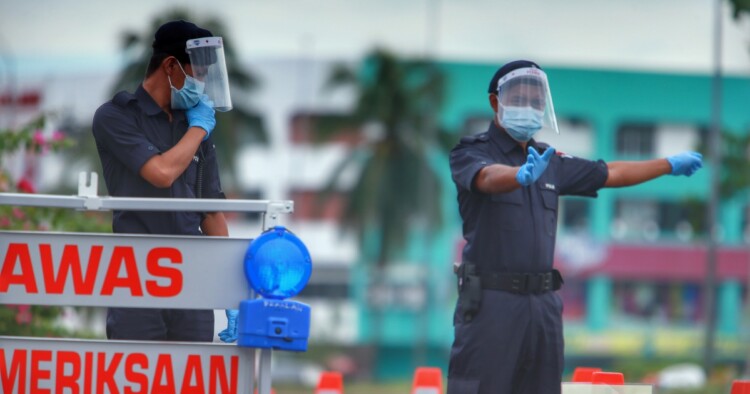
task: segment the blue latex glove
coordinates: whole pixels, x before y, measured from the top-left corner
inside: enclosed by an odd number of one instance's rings
[[[215,111],[213,108],[213,102],[208,99],[208,96],[203,95],[198,103],[193,107],[187,110],[186,114],[188,121],[189,127],[199,127],[205,130],[207,133],[203,140],[208,139],[216,124],[215,115]]]
[[[666,157],[672,168],[671,175],[681,175],[690,176],[702,167],[702,154],[695,152],[689,151],[668,157]]]
[[[226,309],[227,323],[227,328],[220,332],[218,335],[221,341],[229,343],[230,342],[234,342],[237,340],[238,336],[237,319],[239,315],[239,310],[233,309]]]
[[[533,147],[529,147],[528,150],[527,162],[521,166],[516,175],[516,180],[523,186],[528,186],[535,182],[542,174],[546,169],[549,163],[550,159],[555,153],[555,149],[551,147],[546,149],[544,153],[541,156]]]

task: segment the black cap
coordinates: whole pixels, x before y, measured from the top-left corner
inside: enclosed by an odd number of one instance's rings
[[[526,60],[515,60],[507,63],[498,69],[490,81],[488,89],[488,93],[496,93],[498,80],[510,72],[517,69],[522,68],[526,68],[530,67],[537,68],[541,70],[542,68],[534,62]]]
[[[154,40],[152,46],[154,54],[162,53],[176,57],[181,63],[189,63],[189,57],[186,51],[186,42],[191,39],[214,36],[209,30],[201,28],[194,24],[183,20],[177,20],[168,22],[159,27],[154,36]]]

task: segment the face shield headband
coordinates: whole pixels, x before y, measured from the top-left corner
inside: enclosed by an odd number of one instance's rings
[[[215,110],[224,112],[232,109],[232,104],[229,87],[229,79],[226,66],[223,41],[222,37],[205,37],[188,40],[186,43],[186,49],[194,72],[205,85],[204,93],[208,96],[209,100],[213,102]]]
[[[499,79],[497,86],[498,110],[497,114],[498,122],[516,140],[526,142],[540,130],[548,130],[559,133],[551,95],[546,74],[542,70],[532,67],[527,67],[514,70]]]

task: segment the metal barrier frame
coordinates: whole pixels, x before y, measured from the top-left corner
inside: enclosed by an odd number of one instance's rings
[[[87,182],[87,175],[84,171],[79,176],[78,195],[68,196],[42,194],[0,193],[0,205],[27,206],[57,208],[65,208],[86,211],[102,211],[125,210],[152,211],[194,211],[203,212],[207,211],[234,212],[258,212],[262,214],[262,231],[273,227],[279,223],[280,214],[292,214],[294,207],[293,201],[203,199],[163,198],[113,197],[106,196],[102,197],[98,196],[98,174],[91,172],[90,182]],[[252,349],[254,357],[258,357],[257,350],[260,350],[257,377],[253,382],[257,381],[257,389],[260,394],[271,394],[271,369],[272,349]],[[254,292],[249,289],[249,298],[255,298]],[[255,375],[256,371],[251,371],[251,377]],[[211,344],[202,344],[202,346],[211,346]],[[153,344],[162,343],[154,340]],[[9,340],[13,337],[2,337]],[[217,344],[213,346],[227,346]],[[19,338],[20,341],[27,340]]]

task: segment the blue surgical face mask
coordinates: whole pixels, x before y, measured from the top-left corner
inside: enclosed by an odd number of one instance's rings
[[[498,110],[498,122],[509,134],[515,140],[521,142],[527,142],[542,128],[544,112],[527,106],[522,107],[508,106],[504,106],[500,104],[502,111],[502,118]]]
[[[168,75],[171,91],[171,109],[180,109],[185,110],[194,107],[199,102],[200,98],[204,91],[205,85],[204,83],[186,74],[179,62],[178,65],[185,75],[185,81],[182,89],[178,89],[172,85],[171,80]]]

